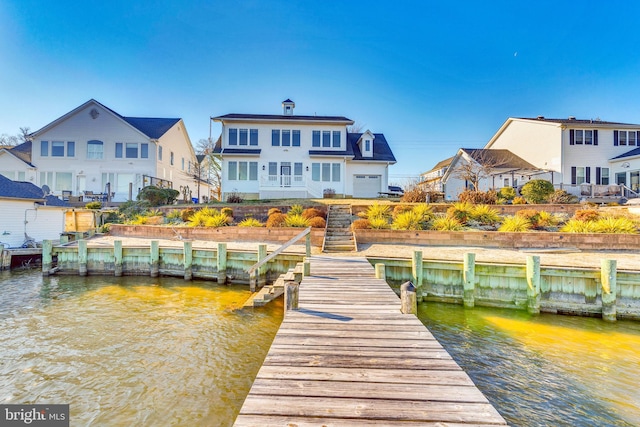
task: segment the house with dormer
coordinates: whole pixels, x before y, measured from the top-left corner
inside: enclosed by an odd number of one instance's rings
[[[29,135],[30,141],[8,150],[0,150],[0,173],[10,179],[28,181],[54,195],[63,196],[84,197],[84,201],[95,199],[119,201],[134,199],[142,188],[149,185],[168,187],[178,190],[195,188],[194,171],[197,159],[182,118],[152,118],[123,116],[92,99]]]
[[[552,181],[557,188],[561,188],[575,195],[584,197],[613,196],[635,197],[640,189],[640,125],[589,119],[577,119],[573,117],[558,119],[540,116],[536,118],[508,118],[487,144],[485,149],[507,149],[547,173],[545,179]]]
[[[388,187],[388,167],[397,162],[384,135],[367,130],[361,133],[350,133],[347,128],[355,122],[343,116],[294,115],[295,103],[288,98],[282,104],[282,114],[228,114],[211,118],[222,125],[222,132],[214,151],[222,157],[222,196],[224,201],[230,193],[237,193],[246,199],[321,198],[326,192],[334,192],[337,197],[376,197]]]

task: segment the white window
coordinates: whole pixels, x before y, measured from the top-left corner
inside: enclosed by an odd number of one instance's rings
[[[90,140],[87,144],[87,159],[98,160],[103,159],[103,153],[104,145],[102,141],[96,140]]]

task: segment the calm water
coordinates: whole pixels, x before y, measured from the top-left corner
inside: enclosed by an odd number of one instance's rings
[[[550,315],[531,316],[519,311],[479,308],[468,310],[456,305],[428,303],[420,306],[419,317],[450,353],[510,424],[514,426],[640,426],[640,323],[632,322],[605,323],[600,319]]]
[[[235,311],[250,296],[246,286],[218,286],[211,282],[200,281],[186,282],[180,279],[129,277],[125,278],[60,276],[42,278],[39,272],[0,273],[0,401],[4,403],[71,403],[71,426],[227,426],[233,423],[282,319],[282,305],[277,303],[263,309]]]
[[[283,317],[281,301],[260,309],[245,311],[236,310],[249,295],[246,286],[218,286],[211,282],[172,279],[57,276],[43,279],[38,271],[0,273],[0,401],[6,403],[71,403],[72,426],[231,426]],[[512,426],[640,426],[640,323],[624,322],[609,324],[597,319],[544,315],[532,318],[522,312],[478,308],[466,311],[460,306],[428,303],[420,306],[420,317]]]

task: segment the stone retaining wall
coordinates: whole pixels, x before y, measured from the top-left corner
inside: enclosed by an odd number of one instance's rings
[[[477,231],[473,232],[457,231],[417,231],[357,229],[355,233],[357,244],[376,243],[423,245],[434,246],[465,246],[513,249],[528,248],[572,248],[590,250],[630,250],[640,247],[640,235],[620,234],[592,234],[549,232],[495,232]]]
[[[131,237],[140,237],[152,239],[166,239],[207,240],[219,242],[240,241],[275,243],[285,243],[304,230],[300,228],[281,227],[275,228],[253,227],[232,227],[234,226],[216,228],[194,227],[176,227],[145,225],[133,225],[111,224],[110,234],[114,236]],[[322,246],[324,238],[324,229],[311,229],[311,244],[315,246]],[[304,245],[304,238],[298,242]]]

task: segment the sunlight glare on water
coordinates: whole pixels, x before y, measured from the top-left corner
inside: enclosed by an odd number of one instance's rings
[[[530,316],[525,312],[477,307],[468,311],[457,305],[429,303],[419,306],[419,317],[457,361],[510,424],[516,426],[640,426],[640,390],[636,382],[640,375],[640,322],[622,321],[612,324],[598,319],[545,314]]]
[[[282,319],[282,304],[278,302],[259,310],[237,310],[249,295],[246,286],[217,286],[214,282],[198,281],[186,282],[180,279],[166,278],[128,277],[122,278],[61,276],[42,279],[39,272],[13,273],[0,275],[0,400],[4,403],[70,403],[72,425],[117,426],[140,425],[158,426],[171,425],[232,425]]]

